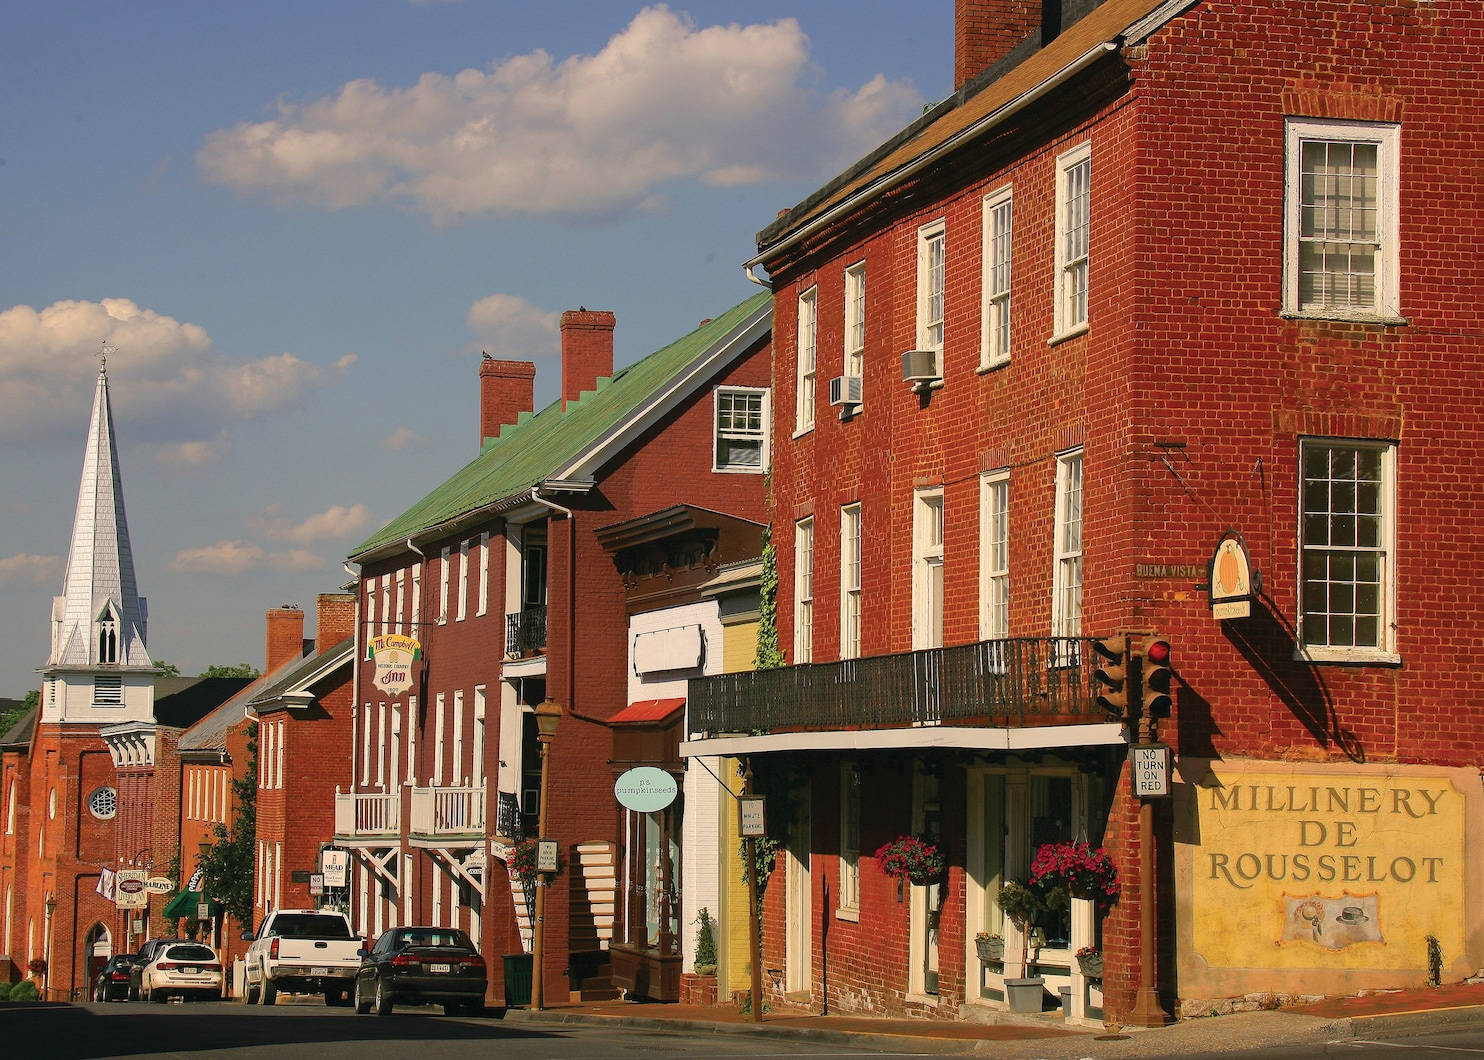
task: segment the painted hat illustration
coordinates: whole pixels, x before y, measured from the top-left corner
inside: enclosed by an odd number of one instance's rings
[[[1351,906],[1346,906],[1336,918],[1337,923],[1354,924],[1366,922],[1370,919],[1364,912],[1361,907]]]

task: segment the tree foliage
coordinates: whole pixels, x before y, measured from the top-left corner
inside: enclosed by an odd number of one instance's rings
[[[200,676],[204,678],[258,678],[262,672],[249,663],[244,662],[236,665],[228,665],[214,664],[206,668]]]
[[[763,531],[762,546],[762,565],[759,590],[759,619],[754,667],[758,670],[780,669],[787,663],[780,647],[777,620],[777,600],[778,578],[776,562],[776,552],[771,539],[771,526],[766,526]]]
[[[155,669],[158,675],[169,677],[176,677],[181,676],[179,667],[175,664],[160,660],[155,661]]]
[[[221,903],[229,915],[246,927],[251,925],[254,894],[254,860],[256,837],[256,807],[258,752],[256,739],[250,739],[248,745],[248,764],[243,776],[231,782],[236,804],[230,829],[219,823],[214,826],[212,844],[199,855],[199,864],[203,877],[203,895]]]

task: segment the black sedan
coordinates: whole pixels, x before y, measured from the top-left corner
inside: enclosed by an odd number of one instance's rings
[[[363,962],[354,983],[355,1010],[363,1015],[374,1008],[379,1015],[389,1015],[395,1003],[414,1004],[442,1003],[446,1015],[482,1012],[487,985],[487,967],[466,933],[455,929],[428,927],[400,927],[383,932],[370,952],[362,951]]]
[[[93,1000],[99,1002],[129,999],[130,971],[137,959],[135,954],[123,954],[110,957],[93,981]]]

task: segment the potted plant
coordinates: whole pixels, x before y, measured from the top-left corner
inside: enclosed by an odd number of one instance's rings
[[[976,950],[979,958],[984,961],[999,961],[1003,960],[1004,941],[1002,936],[981,931],[976,934],[975,939]]]
[[[1040,898],[1032,889],[1016,881],[1008,881],[998,894],[998,904],[1007,917],[1016,925],[1021,935],[1022,947],[1021,978],[1005,978],[1006,999],[1012,1012],[1041,1012],[1045,981],[1041,976],[1029,976],[1029,953],[1031,928],[1042,909]]]
[[[1042,901],[1052,908],[1062,908],[1068,898],[1093,900],[1101,914],[1121,897],[1116,866],[1104,849],[1079,841],[1045,843],[1038,848],[1031,867],[1029,886],[1042,895]]]
[[[32,977],[36,980],[38,985],[43,981],[46,975],[48,967],[46,960],[40,957],[37,957],[30,960],[27,966],[28,970]]]
[[[883,873],[898,880],[898,897],[900,901],[904,880],[918,886],[933,882],[942,877],[947,865],[940,849],[935,843],[918,837],[903,835],[883,845],[874,853]]]
[[[707,907],[702,907],[698,912],[694,970],[696,975],[712,976],[717,973],[717,956],[715,946],[713,924]]]
[[[1083,946],[1076,951],[1075,956],[1078,962],[1081,973],[1090,978],[1101,979],[1103,974],[1103,957],[1099,949],[1095,946]]]

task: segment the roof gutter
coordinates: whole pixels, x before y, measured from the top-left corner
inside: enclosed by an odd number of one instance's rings
[[[1003,104],[977,121],[917,158],[852,194],[743,264],[748,280],[769,288],[772,282],[760,279],[752,272],[755,267],[802,242],[809,237],[879,196],[905,182],[910,178],[1058,88],[1104,56],[1117,50],[1120,46],[1116,40],[1108,40],[1089,50],[1035,86]]]

